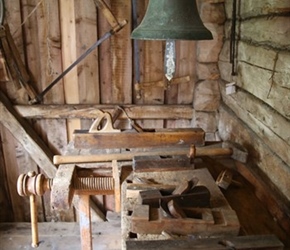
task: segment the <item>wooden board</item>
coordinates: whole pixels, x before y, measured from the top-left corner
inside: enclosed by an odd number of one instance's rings
[[[271,250],[280,249],[284,249],[282,244],[276,236],[272,235],[261,235],[257,236],[246,236],[232,237],[228,237],[224,239],[198,239],[192,240],[188,239],[180,240],[176,239],[166,240],[144,241],[138,241],[132,240],[126,242],[126,250],[141,250],[158,249],[163,250],[174,249],[183,249],[214,250],[218,250],[231,249],[230,246],[232,246],[232,249],[244,249],[242,250],[251,249],[262,249],[266,250],[273,249]]]
[[[80,235],[80,231],[78,223],[53,222],[51,223],[38,223],[40,246],[36,249],[42,250],[60,249],[63,250],[77,250],[81,249]],[[35,249],[31,247],[31,231],[29,223],[2,223],[0,226],[0,235],[1,249],[7,249],[11,250],[22,249]],[[113,250],[120,249],[121,244],[120,229],[120,219],[108,222],[100,222],[92,224],[93,246],[93,250],[102,250],[100,249]]]
[[[191,166],[189,157],[187,155],[159,156],[155,155],[157,156],[135,156],[133,159],[133,168],[134,172],[141,172],[162,171],[172,171],[183,170],[191,168],[195,168],[194,167],[193,163]]]
[[[156,132],[146,132],[138,133],[134,131],[128,131],[117,133],[88,133],[88,131],[78,130],[74,131],[74,144],[75,148],[97,148],[101,149],[124,148],[153,147],[187,146],[194,144],[197,146],[204,146],[204,130],[198,128],[186,129],[164,129],[156,130]]]
[[[75,118],[90,119],[94,119],[98,116],[100,111],[112,113],[116,107],[116,105],[105,105],[107,104],[97,105],[90,104],[88,105],[82,104],[78,104],[68,105],[70,104],[58,105],[48,104],[46,105],[15,105],[14,108],[19,112],[22,117],[29,119],[54,119]],[[193,110],[192,105],[122,105],[122,107],[131,119],[189,119],[189,120],[193,118]],[[128,119],[126,114],[122,113],[117,119]]]

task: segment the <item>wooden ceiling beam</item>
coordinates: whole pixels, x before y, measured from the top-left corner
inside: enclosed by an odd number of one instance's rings
[[[100,110],[112,113],[118,105],[94,105],[90,104],[86,105],[82,104],[67,104],[65,105],[15,105],[14,107],[17,112],[23,117],[30,119],[68,119],[75,118],[88,119],[92,119],[96,118],[99,114]],[[131,119],[192,119],[194,111],[191,105],[122,105],[122,107]],[[121,119],[125,119],[127,118],[124,112],[118,117]]]

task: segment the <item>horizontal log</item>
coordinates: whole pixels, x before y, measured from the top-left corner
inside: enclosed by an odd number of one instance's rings
[[[132,160],[136,156],[160,156],[185,155],[189,155],[189,147],[187,148],[165,149],[156,151],[136,152],[120,153],[112,154],[78,155],[55,155],[53,159],[54,164],[58,165],[61,164],[85,163],[106,162],[115,160],[120,161],[125,161]],[[230,156],[232,153],[232,149],[228,148],[202,148],[196,147],[196,157],[205,156]]]
[[[238,78],[237,85],[243,89],[249,92],[260,99],[287,118],[290,118],[290,101],[288,97],[290,96],[290,89],[282,88],[273,82],[271,81],[272,75],[272,71],[241,62],[239,62],[238,67]]]
[[[100,111],[112,113],[119,105],[93,105],[71,104],[67,104],[65,105],[15,105],[15,108],[20,115],[28,119],[69,119],[73,118],[88,119],[95,119],[99,115]],[[122,105],[122,107],[131,119],[193,119],[193,110],[192,105]],[[123,111],[119,118],[122,119],[127,119],[127,118]]]
[[[247,93],[239,90],[236,94],[232,95],[225,95],[225,91],[224,86],[221,86],[222,93],[224,102],[234,111],[236,115],[246,123],[261,139],[274,152],[289,166],[290,166],[290,154],[289,156],[290,148],[290,125],[289,121],[270,108],[264,105],[262,101]]]

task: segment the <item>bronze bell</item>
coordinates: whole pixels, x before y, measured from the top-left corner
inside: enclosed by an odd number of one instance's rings
[[[133,39],[154,40],[208,40],[213,39],[211,32],[203,25],[197,10],[196,0],[149,0],[147,11],[140,25],[132,32],[131,36]]]

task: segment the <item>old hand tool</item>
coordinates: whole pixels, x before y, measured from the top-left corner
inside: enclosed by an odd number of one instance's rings
[[[161,190],[150,190],[142,191],[140,192],[141,204],[144,205],[149,205],[153,207],[160,207],[161,202],[165,202],[166,204],[171,200],[178,202],[178,204],[182,207],[209,207],[210,205],[210,194],[208,189],[204,186],[196,186],[191,190],[186,193],[180,194],[166,194],[166,192]]]
[[[22,196],[29,196],[30,198],[30,208],[31,218],[32,240],[32,247],[34,248],[38,247],[39,242],[38,237],[37,211],[37,206],[35,200],[36,195],[40,196],[44,194],[44,192],[50,189],[51,187],[51,182],[50,180],[45,178],[44,175],[40,174],[37,175],[35,172],[32,171],[27,174],[23,174],[19,176],[17,183],[17,190],[19,195]]]
[[[20,175],[17,182],[17,190],[20,196],[29,196],[30,198],[32,237],[32,246],[37,247],[39,243],[38,237],[37,214],[37,208],[35,200],[35,195],[42,196],[47,190],[51,190],[51,208],[59,210],[64,210],[70,208],[72,201],[80,214],[80,222],[81,244],[83,250],[92,250],[92,244],[91,225],[90,216],[90,195],[107,195],[116,194],[116,187],[120,182],[116,179],[120,177],[116,175],[112,176],[103,176],[95,175],[88,171],[87,174],[82,173],[79,176],[75,165],[70,165],[68,164],[59,166],[55,176],[53,179],[47,179],[44,175],[33,172],[28,172],[30,173]],[[73,199],[73,195],[78,195],[78,199]]]
[[[236,186],[241,187],[242,185],[240,182],[233,180],[233,172],[231,170],[227,169],[224,169],[219,175],[216,180],[216,184],[221,188],[226,190],[231,184]]]

